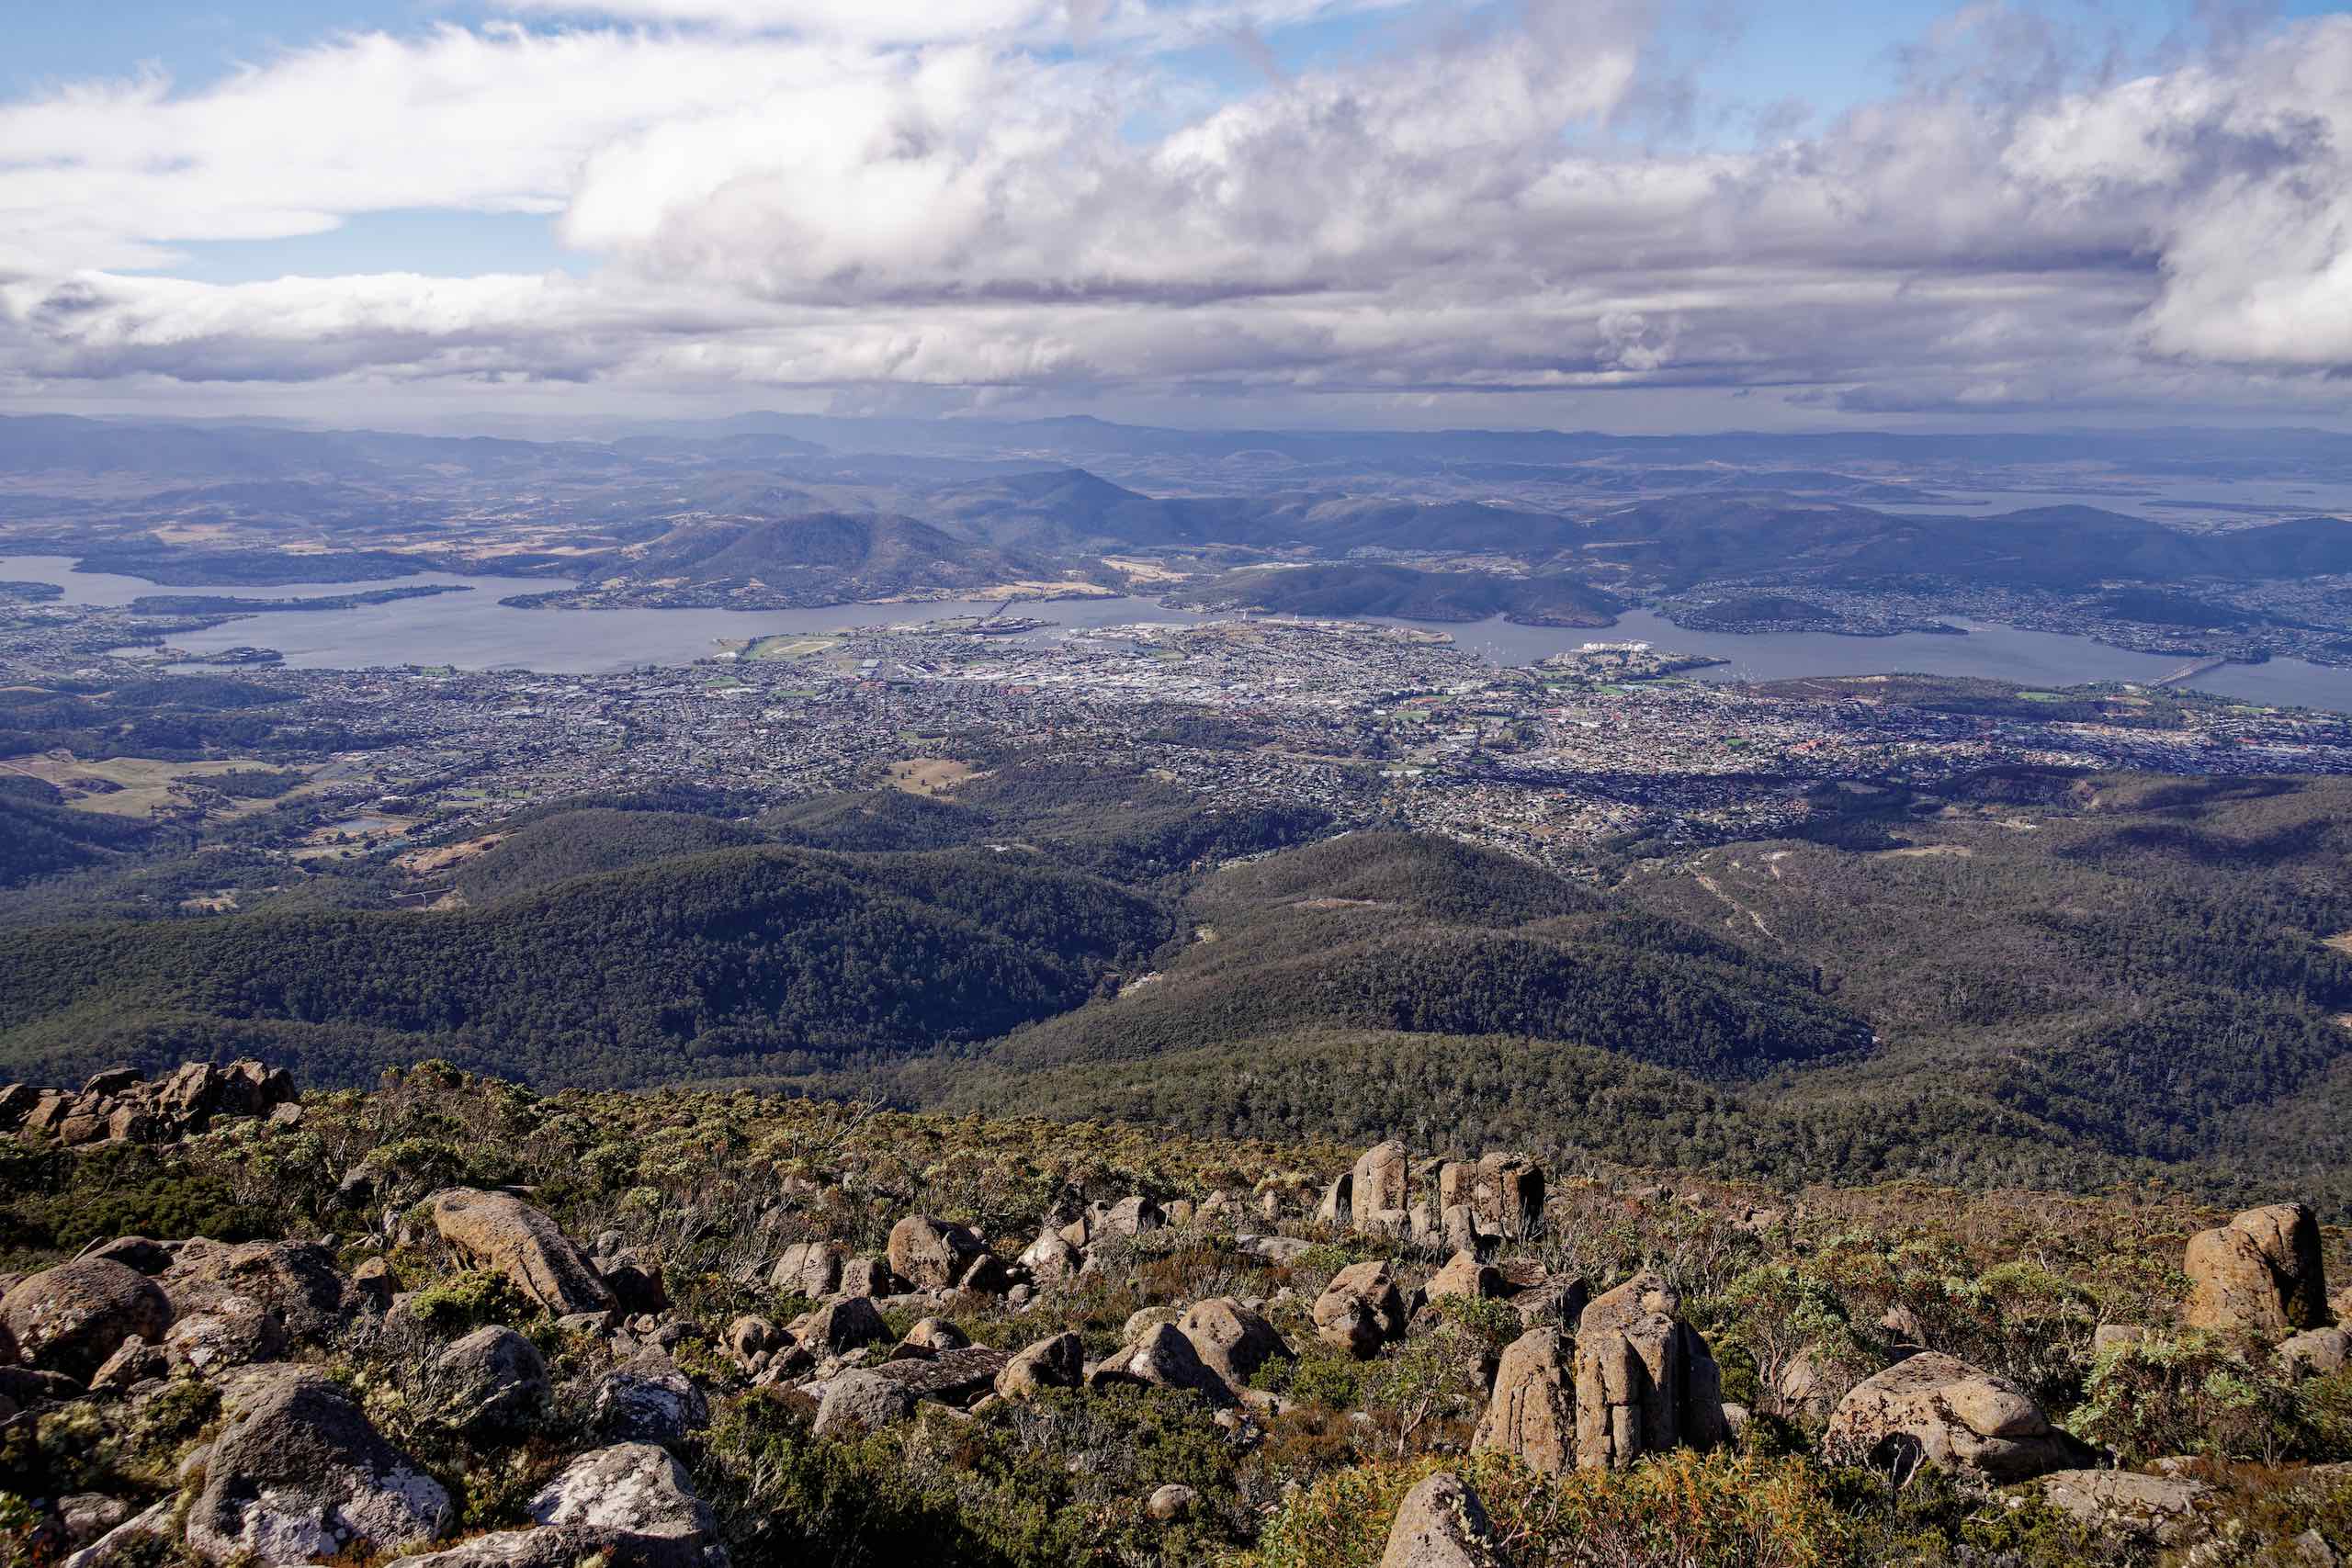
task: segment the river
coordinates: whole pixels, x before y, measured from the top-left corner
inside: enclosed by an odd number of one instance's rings
[[[330,611],[256,615],[172,638],[172,646],[199,653],[250,644],[279,649],[292,668],[352,668],[415,664],[583,674],[687,662],[709,656],[720,639],[920,621],[992,610],[996,601],[956,601],[774,611],[679,609],[512,609],[497,604],[505,595],[563,586],[552,580],[419,574],[412,578],[359,583],[163,588],[135,578],[73,570],[70,557],[0,557],[0,578],[58,582],[68,603],[120,605],[142,594],[161,592],[299,598],[415,585],[450,585],[472,591]],[[1813,633],[1730,634],[1684,630],[1648,612],[1634,611],[1607,630],[1521,626],[1500,620],[1443,626],[1464,647],[1502,663],[1521,664],[1595,640],[1643,640],[1667,649],[1726,658],[1731,665],[1702,672],[1710,678],[1758,680],[1899,671],[1987,677],[2049,688],[2099,681],[2152,682],[2180,667],[2183,660],[2132,652],[2081,637],[1965,622],[1972,635],[1856,638]],[[2248,702],[2352,711],[2352,671],[2278,659],[2263,666],[2229,666],[2197,679],[2196,688]],[[1211,617],[1131,597],[1017,606],[1053,625],[1032,637],[1050,637],[1070,629],[1136,622],[1195,623]]]

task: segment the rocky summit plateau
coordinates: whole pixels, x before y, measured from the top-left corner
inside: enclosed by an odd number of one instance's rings
[[[1380,1564],[2328,1563],[2352,1502],[2352,1297],[2346,1233],[2293,1200],[2230,1213],[2144,1188],[2075,1198],[1927,1186],[1767,1188],[1594,1163],[1561,1170],[1520,1152],[1202,1138],[1111,1123],[936,1116],[737,1090],[542,1094],[435,1063],[386,1072],[376,1089],[299,1091],[284,1073],[247,1061],[0,1093],[13,1118],[0,1214],[0,1529],[11,1565],[430,1564],[434,1568],[838,1562]]]

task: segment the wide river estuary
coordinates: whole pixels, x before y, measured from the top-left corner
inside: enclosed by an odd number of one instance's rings
[[[0,557],[0,580],[40,581],[62,585],[67,604],[119,604],[153,593],[296,598],[442,583],[472,590],[337,610],[254,615],[171,638],[171,646],[202,653],[249,644],[278,649],[291,667],[334,668],[415,665],[586,673],[692,662],[714,655],[721,639],[921,621],[992,610],[996,602],[944,602],[763,612],[691,609],[512,609],[497,603],[502,597],[563,586],[553,580],[426,575],[359,583],[164,588],[135,578],[73,570],[70,557]],[[1522,664],[1595,640],[1643,640],[1664,649],[1724,658],[1731,664],[1702,671],[1706,677],[1742,680],[1901,671],[1996,678],[2042,689],[2104,681],[2151,682],[2181,667],[2183,660],[2136,653],[2080,637],[1967,622],[1969,637],[1918,634],[1872,639],[1804,633],[1739,635],[1687,631],[1638,610],[1604,630],[1519,626],[1498,619],[1469,624],[1390,623],[1450,632],[1464,648],[1504,664]],[[2228,666],[2195,679],[2195,688],[2249,702],[2352,711],[2352,670],[2278,659],[2262,666]],[[1212,618],[1132,597],[1020,605],[1017,611],[1052,623],[1033,637],[1048,638],[1073,629],[1138,622],[1191,623]]]

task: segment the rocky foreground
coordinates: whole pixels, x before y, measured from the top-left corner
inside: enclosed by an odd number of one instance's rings
[[[1660,1188],[1627,1172],[1561,1177],[1515,1155],[1427,1158],[1391,1140],[1336,1171],[1332,1151],[1175,1141],[1122,1129],[920,1118],[723,1093],[542,1098],[435,1066],[390,1076],[377,1092],[298,1098],[280,1074],[243,1063],[152,1081],[112,1073],[76,1092],[0,1089],[14,1129],[0,1199],[13,1272],[0,1275],[0,1520],[12,1562],[356,1563],[397,1556],[435,1568],[884,1561],[1339,1563],[2298,1562],[2352,1561],[2352,1300],[2326,1289],[2345,1240],[2291,1201],[2208,1219],[2164,1200]]]

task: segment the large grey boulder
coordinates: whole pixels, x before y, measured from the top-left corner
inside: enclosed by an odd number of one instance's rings
[[[203,1309],[176,1315],[166,1332],[163,1348],[173,1364],[184,1367],[200,1376],[215,1378],[233,1368],[280,1360],[288,1340],[281,1315],[253,1298],[235,1294],[211,1298]]]
[[[1385,1343],[1403,1337],[1408,1321],[1405,1304],[1386,1262],[1374,1258],[1340,1270],[1311,1308],[1318,1339],[1363,1359],[1374,1355]]]
[[[2203,1532],[2198,1508],[2213,1495],[2211,1486],[2188,1479],[2099,1469],[2057,1471],[2040,1477],[2034,1487],[2053,1508],[2103,1538],[2125,1538],[2159,1547],[2187,1544]]]
[[[1393,1522],[1379,1568],[1502,1568],[1504,1560],[1495,1541],[1493,1529],[1478,1498],[1457,1475],[1442,1472],[1427,1478],[1408,1492]]]
[[[595,1385],[591,1397],[591,1415],[597,1430],[609,1439],[673,1444],[709,1425],[710,1416],[707,1396],[680,1368],[659,1351],[649,1351],[606,1372]]]
[[[1728,1434],[1720,1393],[1720,1372],[1702,1337],[1678,1318],[1679,1297],[1657,1273],[1647,1269],[1586,1305],[1579,1321],[1575,1349],[1575,1407],[1578,1464],[1588,1467],[1624,1468],[1645,1455],[1685,1446],[1705,1449],[1719,1445]]]
[[[1204,1363],[1189,1340],[1172,1325],[1161,1322],[1088,1371],[1087,1383],[1091,1388],[1127,1382],[1193,1393],[1222,1407],[1237,1404],[1237,1397],[1222,1378]]]
[[[1058,1283],[1077,1275],[1084,1264],[1084,1256],[1057,1231],[1048,1228],[1019,1256],[1018,1263],[1027,1270],[1032,1280],[1040,1284]]]
[[[820,1438],[847,1437],[876,1430],[911,1415],[918,1396],[901,1382],[883,1375],[879,1370],[857,1370],[840,1374],[826,1382],[811,1434]]]
[[[396,1552],[448,1532],[456,1521],[447,1490],[384,1440],[348,1397],[322,1378],[291,1368],[253,1381],[210,1452],[202,1489],[188,1514],[185,1536],[189,1551],[209,1562],[308,1563],[340,1554]]]
[[[1168,1223],[1164,1212],[1148,1196],[1135,1195],[1090,1215],[1092,1235],[1132,1237],[1163,1228]]]
[[[2290,1379],[2329,1375],[2343,1371],[2352,1361],[2352,1331],[2340,1326],[2308,1330],[2291,1337],[2278,1346],[2273,1356],[2281,1374]]]
[[[2321,1238],[2315,1216],[2308,1206],[2294,1202],[2241,1212],[2225,1226],[2198,1234],[2187,1245],[2183,1266],[2193,1286],[2183,1316],[2188,1327],[2253,1335],[2275,1341],[2298,1331],[2326,1326],[2331,1319],[2321,1254]]]
[[[1836,1406],[1825,1434],[1824,1451],[1906,1474],[1922,1463],[1977,1472],[1996,1481],[2014,1482],[2087,1463],[2090,1450],[2051,1423],[2037,1404],[2016,1384],[1945,1353],[1923,1352],[1904,1359],[1856,1385]]]
[[[819,1300],[832,1293],[840,1284],[847,1250],[837,1241],[813,1241],[796,1244],[787,1247],[769,1274],[769,1287],[782,1294],[799,1294]]]
[[[1018,1353],[1000,1371],[993,1386],[998,1395],[1010,1401],[1023,1400],[1046,1389],[1073,1389],[1080,1386],[1086,1371],[1083,1343],[1075,1332],[1064,1332],[1032,1345]]]
[[[986,1251],[978,1237],[967,1229],[917,1213],[899,1220],[889,1234],[887,1259],[891,1272],[921,1290],[944,1289],[956,1282],[977,1256]]]
[[[895,1360],[931,1358],[945,1352],[967,1348],[970,1343],[968,1337],[951,1320],[936,1316],[919,1319],[893,1349],[889,1359]]]
[[[1261,1315],[1230,1296],[1199,1301],[1184,1312],[1178,1324],[1179,1331],[1189,1340],[1202,1362],[1230,1385],[1240,1385],[1269,1359],[1293,1359],[1294,1352],[1272,1325]]]
[[[894,1273],[886,1258],[860,1256],[848,1258],[842,1264],[836,1293],[845,1297],[866,1298],[884,1298],[898,1294],[902,1283]]]
[[[961,1407],[991,1392],[999,1376],[1013,1359],[1012,1354],[989,1348],[965,1346],[925,1357],[889,1361],[870,1370],[915,1399]]]
[[[834,1302],[796,1319],[787,1328],[800,1346],[817,1355],[838,1354],[888,1339],[888,1326],[869,1297],[848,1297]]]
[[[463,1264],[497,1269],[526,1295],[554,1316],[614,1312],[616,1303],[584,1252],[567,1238],[549,1216],[507,1193],[457,1190],[436,1195],[430,1209],[436,1231]]]
[[[1498,1450],[1511,1453],[1538,1472],[1558,1476],[1575,1466],[1577,1451],[1576,1397],[1574,1384],[1575,1343],[1556,1328],[1538,1326],[1513,1341],[1502,1353],[1489,1400],[1473,1439],[1475,1451]]]
[[[686,1469],[663,1448],[648,1443],[625,1443],[589,1452],[574,1460],[530,1502],[529,1513],[540,1525],[591,1529],[605,1537],[636,1540],[659,1540],[707,1546],[716,1544],[718,1526],[710,1510],[695,1494]]]
[[[225,1302],[253,1302],[275,1318],[291,1343],[323,1346],[334,1338],[355,1303],[329,1249],[315,1244],[292,1242],[220,1243],[199,1238],[177,1245],[169,1266],[155,1277],[177,1317],[219,1312]]]
[[[63,1264],[29,1276],[0,1296],[0,1332],[15,1345],[17,1359],[26,1366],[85,1380],[134,1334],[153,1344],[161,1341],[173,1315],[168,1299],[153,1280],[120,1263],[100,1258]]]
[[[429,1382],[437,1414],[451,1425],[464,1430],[484,1433],[513,1431],[529,1423],[548,1400],[549,1382],[545,1360],[534,1345],[509,1327],[490,1325],[473,1331],[438,1350],[429,1364]]]

